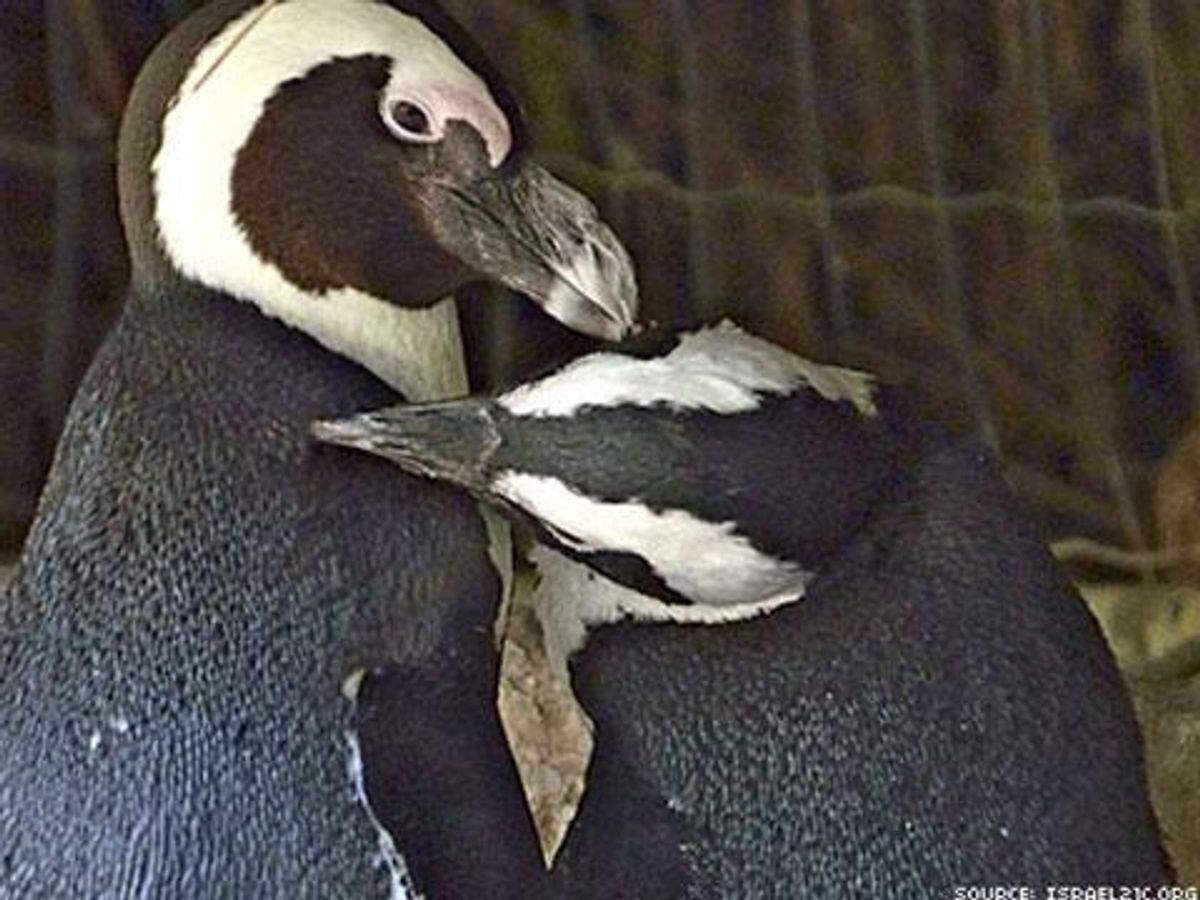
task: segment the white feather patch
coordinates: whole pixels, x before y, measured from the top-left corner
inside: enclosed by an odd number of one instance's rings
[[[513,415],[537,417],[568,417],[584,407],[647,406],[662,404],[684,409],[701,409],[723,414],[742,412],[757,408],[763,394],[786,395],[801,387],[811,388],[830,401],[849,401],[865,416],[874,416],[873,378],[866,373],[814,363],[748,333],[727,319],[717,325],[683,336],[677,346],[665,356],[646,360],[605,351],[584,357],[543,380],[519,387],[497,401]]]
[[[423,896],[416,891],[402,856],[397,849],[390,833],[384,828],[375,815],[366,793],[363,774],[363,765],[360,746],[354,733],[346,732],[349,749],[348,771],[355,799],[366,813],[378,836],[379,846],[378,863],[387,869],[390,888],[389,900],[423,900]]]
[[[376,0],[286,0],[265,11],[257,4],[231,23],[200,51],[164,119],[162,146],[153,164],[157,223],[164,251],[185,276],[259,306],[263,312],[307,333],[332,350],[357,361],[414,400],[463,393],[466,383],[454,309],[406,310],[349,287],[318,294],[301,290],[255,252],[235,219],[232,204],[232,176],[238,152],[247,142],[266,104],[280,85],[334,59],[373,54],[392,58],[391,76],[379,103],[385,108],[388,98],[415,97],[439,119],[465,118],[484,136],[494,162],[502,160],[511,146],[510,126],[482,80],[459,60],[449,47],[417,19]],[[433,367],[414,383],[423,360]]]
[[[585,645],[588,628],[629,620],[646,623],[716,626],[754,619],[768,614],[803,597],[803,591],[785,593],[756,602],[739,604],[686,606],[666,603],[613,582],[599,573],[543,544],[535,544],[528,556],[536,568],[539,578],[531,603],[546,636],[547,654],[556,670],[566,672],[566,663],[570,656]]]
[[[735,533],[735,523],[712,524],[680,510],[655,511],[638,502],[605,502],[580,494],[556,478],[511,472],[500,473],[493,485],[494,492],[529,512],[554,530],[564,544],[580,551],[608,551],[629,553],[644,559],[670,588],[699,605],[717,607],[763,603],[779,596],[801,596],[812,575],[793,563],[777,560],[755,549],[746,537]]]

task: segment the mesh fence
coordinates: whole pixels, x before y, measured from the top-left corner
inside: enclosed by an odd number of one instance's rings
[[[596,197],[638,261],[647,317],[668,324],[730,315],[752,329],[814,357],[864,366],[908,387],[925,412],[992,445],[1052,536],[1082,535],[1139,551],[1157,542],[1150,500],[1158,465],[1182,434],[1200,388],[1200,339],[1195,300],[1200,240],[1200,6],[1190,2],[1034,0],[901,0],[771,0],[755,3],[490,0],[448,3],[508,73],[523,98],[541,158]],[[27,518],[56,428],[75,380],[119,300],[124,273],[111,189],[111,143],[124,91],[153,39],[188,3],[99,4],[84,0],[13,1],[4,12],[0,152],[7,239],[0,248],[5,336],[0,348],[0,388],[11,424],[0,446],[0,505],[9,523]],[[502,383],[573,342],[514,301],[486,320],[471,300],[480,382]]]

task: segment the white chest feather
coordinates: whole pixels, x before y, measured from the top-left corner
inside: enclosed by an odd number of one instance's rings
[[[545,633],[548,653],[565,672],[566,659],[585,645],[588,628],[629,620],[646,623],[671,623],[701,626],[724,625],[763,616],[803,598],[803,591],[779,595],[757,602],[713,606],[668,604],[618,584],[585,566],[540,543],[531,550],[529,558],[537,569],[539,580],[531,602]]]
[[[811,575],[793,563],[772,558],[753,547],[745,537],[735,533],[734,523],[713,524],[678,510],[655,511],[638,502],[604,502],[582,495],[555,478],[518,473],[503,473],[496,479],[492,490],[546,523],[566,546],[582,551],[607,551],[631,554],[643,559],[670,588],[700,607],[722,608],[771,603],[782,597],[801,596]]]

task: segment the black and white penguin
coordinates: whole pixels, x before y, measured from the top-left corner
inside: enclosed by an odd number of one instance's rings
[[[615,861],[617,885],[681,877],[680,853],[639,866],[651,842],[585,843],[548,887],[494,710],[495,658],[491,630],[499,588],[476,507],[457,492],[313,445],[307,434],[312,419],[392,401],[450,396],[466,389],[454,307],[439,300],[470,279],[493,278],[524,292],[566,323],[589,333],[615,338],[635,315],[636,290],[626,253],[586,200],[529,161],[517,105],[476,46],[429,0],[217,0],[188,18],[152,54],[131,95],[119,151],[120,192],[134,275],[126,306],[78,392],[17,574],[0,609],[0,897],[471,897],[590,896],[568,880]]]
[[[1167,878],[1143,778],[1140,739],[1118,674],[1095,623],[1019,513],[988,454],[913,417],[895,395],[859,373],[809,363],[727,323],[651,346],[596,353],[496,398],[388,409],[314,426],[318,437],[383,455],[414,472],[457,483],[537,526],[546,543],[531,554],[543,580],[534,603],[553,648],[575,655],[573,686],[596,723],[596,765],[620,752],[686,824],[699,882],[723,897],[948,896],[954,886],[1082,884],[1158,885]]]
[[[872,378],[859,372],[811,363],[726,322],[694,333],[639,341],[638,355],[613,351],[596,353],[497,397],[394,407],[313,426],[317,437],[379,454],[415,474],[451,481],[530,522],[548,545],[662,604],[629,611],[643,618],[733,620],[801,598],[815,571],[862,525],[891,466],[877,433]]]

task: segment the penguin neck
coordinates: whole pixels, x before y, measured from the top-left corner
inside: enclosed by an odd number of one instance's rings
[[[412,403],[465,396],[469,388],[456,304],[452,297],[425,308],[407,308],[385,302],[357,291],[347,290],[312,299],[312,309],[290,314],[276,313],[271,304],[245,301],[190,280],[181,279],[167,282],[134,283],[128,303],[137,318],[157,322],[161,328],[187,330],[217,328],[213,336],[225,351],[244,350],[238,357],[254,359],[254,349],[264,340],[289,340],[296,349],[307,345],[324,357],[335,356],[360,366]],[[304,353],[311,365],[313,354]]]
[[[456,304],[452,297],[425,308],[408,308],[389,303],[359,291],[344,289],[313,300],[298,310],[284,305],[277,314],[269,304],[258,304],[263,312],[308,335],[330,351],[361,365],[410,401],[421,402],[462,397],[468,393],[468,379]]]

